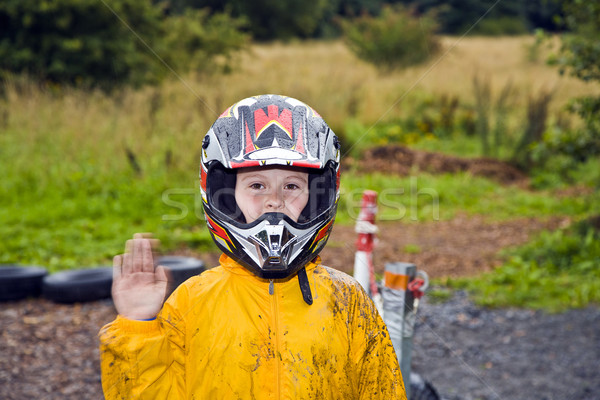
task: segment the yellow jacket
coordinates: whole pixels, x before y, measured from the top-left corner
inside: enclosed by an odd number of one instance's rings
[[[400,370],[387,329],[372,302],[357,282],[344,273],[322,266],[318,258],[306,267],[314,301],[312,305],[304,303],[297,278],[275,281],[270,295],[270,281],[258,278],[230,258],[222,255],[221,265],[185,282],[167,300],[155,321],[132,321],[119,316],[100,331],[102,383],[106,399],[317,399],[406,399]]]

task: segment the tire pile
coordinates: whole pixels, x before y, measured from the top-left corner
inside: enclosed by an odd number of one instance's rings
[[[101,266],[75,270],[62,271],[51,274],[43,267],[11,264],[0,265],[0,302],[15,301],[31,297],[43,297],[57,303],[75,303],[86,302],[104,299],[111,297],[112,278],[112,266]],[[200,274],[205,270],[204,263],[200,260],[192,257],[172,256],[164,256],[157,259],[157,264],[165,266],[170,270],[172,282],[171,291],[192,276]]]

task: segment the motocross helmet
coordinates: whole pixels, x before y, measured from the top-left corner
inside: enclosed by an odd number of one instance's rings
[[[262,95],[244,99],[228,108],[213,124],[203,139],[200,177],[202,198],[207,224],[213,239],[220,249],[260,278],[271,279],[288,278],[301,271],[306,276],[303,267],[317,256],[325,244],[331,231],[336,212],[339,197],[340,159],[340,145],[337,137],[317,112],[307,105],[293,98],[276,95]],[[270,166],[274,165],[301,168],[308,173],[309,200],[296,222],[283,213],[268,212],[248,224],[235,201],[236,170],[240,168]]]

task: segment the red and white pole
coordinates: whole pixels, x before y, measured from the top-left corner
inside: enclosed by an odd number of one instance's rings
[[[356,245],[356,249],[354,269],[354,277],[359,282],[374,301],[378,309],[382,312],[382,306],[381,297],[376,283],[372,256],[372,252],[375,245],[375,235],[378,230],[375,224],[375,218],[377,211],[377,192],[369,190],[364,190],[361,204],[361,209],[356,223],[355,230],[358,234]]]

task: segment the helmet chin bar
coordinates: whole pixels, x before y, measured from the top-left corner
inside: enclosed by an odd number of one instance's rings
[[[284,219],[284,215],[279,213],[268,213],[263,216],[263,221],[259,226],[259,231],[247,237],[249,241],[255,245],[259,263],[263,271],[267,272],[286,271],[288,268],[288,264],[290,252],[297,240],[295,235],[291,233]]]

